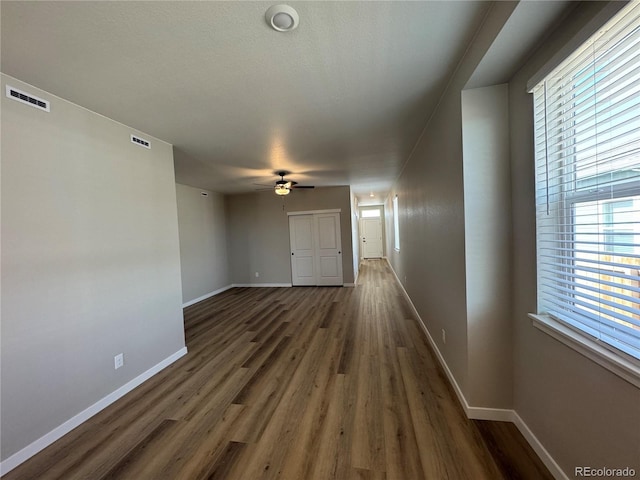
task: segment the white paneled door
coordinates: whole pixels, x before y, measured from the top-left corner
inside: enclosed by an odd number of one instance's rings
[[[316,229],[318,242],[316,250],[317,280],[317,285],[343,285],[341,245],[340,213],[314,214],[314,222]]]
[[[379,258],[383,256],[382,241],[382,226],[380,217],[373,218],[362,218],[362,250],[364,258]]]
[[[316,285],[315,264],[315,238],[313,215],[300,215],[298,216],[290,216],[289,221],[291,256],[292,282],[293,286],[303,286]]]
[[[340,213],[336,212],[295,215],[289,215],[289,222],[291,253],[292,285],[296,286],[319,285],[343,285],[340,219]]]

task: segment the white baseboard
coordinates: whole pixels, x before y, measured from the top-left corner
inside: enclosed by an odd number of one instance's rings
[[[453,388],[467,416],[470,408],[456,380],[443,357],[420,315],[393,268],[387,258],[387,261],[402,292],[417,319],[420,326],[427,338],[431,347],[432,347]]]
[[[387,258],[390,269],[393,273],[395,278],[427,338],[448,378],[468,418],[478,420],[505,421],[514,423],[529,444],[552,474],[556,480],[570,480],[567,476],[518,414],[515,410],[509,409],[500,409],[470,406],[437,346],[426,326],[393,268]]]
[[[189,306],[193,305],[199,302],[207,299],[211,297],[219,294],[223,292],[232,288],[233,288],[233,285],[228,285],[226,286],[216,290],[189,301],[185,303],[183,303],[182,307],[185,308]]]
[[[135,388],[183,356],[187,354],[187,347],[184,347],[119,388],[84,410],[21,450],[9,457],[0,464],[0,475],[4,475],[18,466],[84,422],[98,413]]]
[[[183,308],[190,306],[207,299],[211,297],[219,294],[232,288],[241,287],[290,287],[293,285],[289,283],[254,283],[250,284],[231,284],[187,302],[182,305]]]
[[[503,421],[504,422],[513,422],[513,416],[515,411],[511,409],[503,409],[483,407],[472,407],[467,404],[465,407],[465,411],[469,419],[478,420]]]
[[[516,426],[532,448],[542,461],[556,480],[569,480],[569,478],[560,467],[523,420],[516,411],[513,411],[513,417],[512,421]]]

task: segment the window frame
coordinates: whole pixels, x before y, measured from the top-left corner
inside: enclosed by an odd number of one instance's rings
[[[381,210],[378,206],[377,208],[361,208],[360,217],[360,218],[364,219],[365,218],[377,218],[381,219],[382,218],[382,214]]]
[[[400,246],[399,223],[399,214],[398,199],[398,195],[395,195],[392,200],[393,208],[393,213],[394,235],[394,250],[399,253],[400,250]]]
[[[618,183],[617,179],[601,182],[597,175],[591,179],[595,188],[579,184],[580,180],[590,180],[589,176],[578,178],[576,168],[585,168],[585,158],[577,158],[579,148],[588,148],[590,141],[579,140],[586,125],[566,117],[566,109],[584,116],[585,104],[575,103],[571,96],[563,97],[552,96],[547,90],[547,79],[551,78],[552,85],[569,93],[576,90],[582,71],[576,70],[573,77],[553,77],[554,71],[534,88],[544,97],[544,102],[534,101],[534,137],[544,129],[544,141],[540,150],[536,139],[536,257],[537,261],[538,313],[542,294],[550,312],[529,314],[534,326],[640,388],[640,359],[636,357],[638,349],[634,341],[628,343],[625,337],[632,328],[632,339],[637,339],[636,327],[615,316],[619,312],[617,304],[636,316],[635,284],[625,291],[623,282],[623,302],[618,301],[621,297],[603,297],[601,292],[616,288],[614,280],[589,276],[590,267],[601,272],[603,265],[611,266],[612,272],[617,272],[617,260],[608,264],[600,255],[624,257],[626,253],[607,250],[607,234],[613,236],[620,233],[614,221],[610,222],[612,230],[607,229],[605,206],[627,198],[637,202],[640,197],[640,177],[630,177],[631,181]],[[588,207],[590,202],[596,204],[597,223],[579,222],[576,211],[581,204]],[[541,219],[539,199],[546,196],[546,214],[551,221]],[[539,179],[539,156],[546,162],[546,176],[544,181]],[[559,117],[547,117],[547,108],[551,104]],[[600,105],[594,95],[593,105],[585,107],[599,111]],[[630,235],[637,235],[637,227],[632,220]],[[629,272],[640,270],[632,262],[629,266]],[[615,347],[616,341],[634,355]],[[595,233],[595,240],[579,240]],[[567,83],[557,83],[556,79],[568,78]],[[625,306],[628,297],[632,298],[631,307]],[[560,71],[572,73],[561,64]],[[610,172],[624,171],[622,165]],[[595,249],[591,252],[591,245],[600,246],[601,250]],[[630,258],[637,258],[638,254],[631,251]],[[596,149],[601,144],[598,138],[594,144]],[[549,175],[550,164],[555,171]],[[548,151],[549,147],[556,148],[555,152]],[[565,315],[564,305],[569,306]],[[592,312],[601,308],[596,315]],[[633,278],[637,273],[629,273]],[[597,254],[595,259],[588,257]],[[594,89],[597,81],[594,77]],[[560,99],[562,103],[553,103]],[[601,141],[606,145],[606,138]]]

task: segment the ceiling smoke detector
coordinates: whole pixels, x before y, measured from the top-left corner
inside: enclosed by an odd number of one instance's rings
[[[298,26],[299,20],[299,16],[295,9],[287,5],[273,5],[267,11],[265,17],[268,24],[274,29],[278,31],[283,32],[294,30]]]

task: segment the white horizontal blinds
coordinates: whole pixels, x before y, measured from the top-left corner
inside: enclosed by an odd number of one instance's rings
[[[603,29],[534,88],[538,273],[539,310],[567,323],[640,360],[640,2],[634,2],[619,12]]]

